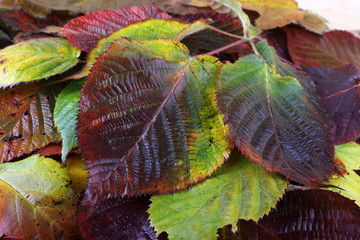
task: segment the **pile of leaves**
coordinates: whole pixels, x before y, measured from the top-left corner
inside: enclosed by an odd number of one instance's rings
[[[295,1],[217,0],[197,0],[174,1],[169,6],[160,1],[148,1],[155,4],[99,11],[76,17],[64,11],[72,8],[58,5],[36,7],[29,1],[19,1],[22,7],[1,12],[0,88],[0,229],[4,239],[328,239],[357,239],[360,235],[360,146],[357,142],[360,134],[360,39],[346,31],[328,31],[324,20],[317,15],[298,9]],[[185,15],[176,15],[172,10],[176,4],[181,6]]]

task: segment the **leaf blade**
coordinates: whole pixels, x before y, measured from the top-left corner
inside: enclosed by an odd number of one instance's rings
[[[9,86],[23,82],[27,82],[49,77],[63,72],[69,69],[78,63],[78,58],[80,55],[80,50],[74,47],[66,40],[59,38],[44,38],[40,39],[28,40],[12,45],[0,50],[0,87],[4,87]]]
[[[65,186],[70,181],[70,177],[66,169],[62,168],[59,163],[51,159],[42,157],[38,155],[34,155],[26,159],[18,162],[0,164],[0,187],[2,191],[0,208],[2,223],[0,226],[1,232],[26,239],[37,238],[58,239],[62,237],[70,239],[74,239],[78,236],[78,231],[73,220],[75,213],[74,201],[75,201],[73,190]],[[59,204],[52,204],[57,201]]]
[[[220,80],[218,92],[219,106],[225,117],[225,122],[229,125],[230,135],[239,149],[249,156],[253,161],[257,162],[270,171],[279,171],[289,178],[304,184],[310,184],[317,181],[321,182],[325,181],[330,177],[335,166],[333,161],[334,151],[330,138],[330,133],[315,110],[312,100],[308,98],[305,90],[296,78],[288,77],[281,77],[262,59],[253,55],[244,57],[233,64],[229,63],[224,65]]]
[[[185,46],[175,40],[138,41],[125,39],[120,39],[111,46],[109,51],[100,57],[82,92],[79,120],[79,143],[86,156],[89,172],[88,196],[94,195],[102,198],[108,194],[115,196],[117,195],[176,191],[187,187],[203,179],[221,165],[228,156],[227,129],[223,124],[215,103],[216,77],[222,64],[214,58],[206,56],[189,57]],[[100,185],[105,186],[100,192],[96,190]],[[140,174],[141,168],[147,174]],[[107,133],[100,133],[102,128]],[[100,176],[107,176],[103,180]]]
[[[2,89],[0,91],[0,156],[1,154],[0,162],[4,162],[27,153],[29,153],[39,148],[43,147],[52,142],[60,141],[61,138],[54,125],[52,115],[55,104],[55,98],[58,93],[60,86],[45,88],[38,84],[21,84],[12,88]]]
[[[265,214],[268,213],[285,191],[287,184],[287,180],[281,176],[276,174],[266,173],[260,166],[253,164],[250,160],[240,156],[239,154],[234,154],[229,161],[217,171],[208,179],[200,185],[195,186],[189,190],[169,195],[153,196],[151,199],[152,203],[149,210],[151,223],[159,233],[166,231],[171,239],[215,239],[216,235],[216,229],[228,224],[235,224],[239,218],[244,219],[252,219],[257,220]],[[206,216],[205,220],[202,216]]]
[[[79,111],[79,107],[80,95],[81,89],[86,81],[86,79],[82,79],[77,81],[73,81],[66,86],[61,92],[58,97],[55,104],[54,115],[54,121],[55,125],[58,129],[62,136],[62,147],[61,156],[63,163],[65,163],[67,154],[75,147],[77,146],[76,131],[77,118]]]

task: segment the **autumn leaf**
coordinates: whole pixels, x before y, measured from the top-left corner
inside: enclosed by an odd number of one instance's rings
[[[62,138],[62,160],[65,164],[67,154],[75,147],[77,146],[76,131],[77,118],[79,111],[80,91],[87,79],[82,79],[80,80],[75,80],[71,82],[63,89],[59,95],[55,105],[54,114],[54,119],[55,125],[58,129],[61,134]]]
[[[169,234],[169,239],[215,239],[217,229],[225,225],[230,224],[236,225],[239,218],[244,219],[252,219],[257,220],[269,211],[276,203],[285,191],[288,181],[283,177],[277,174],[267,173],[262,167],[251,162],[250,160],[235,153],[221,168],[214,173],[212,177],[188,190],[170,195],[152,196],[149,210],[151,223],[155,228],[158,233],[165,231]]]
[[[67,186],[71,179],[66,169],[54,160],[36,155],[32,156],[19,162],[6,163],[0,164],[0,186],[1,192],[0,196],[1,200],[0,213],[0,230],[1,234],[7,234],[25,239],[76,239],[78,236],[78,231],[74,220],[75,210],[75,196],[73,190]]]
[[[222,65],[214,57],[206,56],[189,57],[185,46],[175,40],[136,41],[129,39],[120,39],[112,44],[109,50],[98,59],[81,93],[80,112],[78,120],[79,144],[86,157],[89,171],[88,187],[86,193],[87,197],[102,199],[109,196],[133,195],[143,193],[163,193],[177,191],[202,180],[220,166],[228,156],[227,129],[224,125],[215,103],[216,79]]]
[[[308,93],[297,79],[290,77],[283,77],[278,74],[274,65],[270,65],[262,58],[252,55],[241,58],[233,64],[229,63],[225,64],[221,73],[218,91],[218,104],[224,116],[224,121],[228,124],[231,138],[235,141],[236,146],[253,161],[259,163],[269,171],[279,171],[292,180],[305,184],[309,184],[326,181],[331,175],[334,168],[334,150],[331,140],[331,135],[327,126],[323,124],[323,117],[316,111],[318,107],[314,105],[313,99],[308,97]],[[284,71],[289,69],[279,64],[278,70]],[[273,61],[267,58],[268,62]]]
[[[66,36],[73,45],[84,51],[88,51],[95,47],[97,42],[101,39],[132,23],[150,19],[170,19],[170,16],[166,12],[161,12],[152,6],[144,5],[142,6],[134,6],[136,7],[118,9],[113,11],[105,10],[85,15],[71,20],[64,26],[60,32],[60,34]]]
[[[77,220],[80,227],[83,238],[88,240],[97,239],[113,239],[116,235],[116,239],[129,239],[140,240],[144,239],[153,240],[157,240],[155,231],[150,225],[148,218],[148,214],[146,211],[150,203],[149,196],[144,196],[140,197],[134,197],[112,198],[98,202],[97,206],[89,209],[82,206],[79,207]]]
[[[287,34],[289,51],[292,59],[298,65],[304,66],[336,68],[352,63],[360,70],[360,39],[348,32],[344,31],[339,31],[337,30],[328,32],[321,36],[318,35],[299,28],[293,28],[287,27],[285,30]]]
[[[309,30],[319,34],[323,34],[328,28],[324,19],[317,15],[300,9],[296,9],[282,8],[277,7],[275,8],[265,8],[262,13],[260,17],[256,21],[256,26],[263,30],[276,29],[274,28],[283,27],[292,23],[296,23],[304,27]]]
[[[27,82],[49,77],[63,72],[69,69],[78,63],[78,58],[80,54],[80,50],[71,46],[69,42],[60,38],[44,38],[42,39],[30,40],[21,42],[17,44],[9,46],[1,50],[0,51],[0,87],[10,86],[22,82]]]
[[[322,100],[322,102],[327,111],[329,118],[332,122],[334,134],[334,144],[342,144],[353,140],[360,132],[360,72],[352,63],[339,68],[333,69],[318,67],[305,67],[303,68],[311,77],[316,84],[317,91]]]
[[[220,235],[219,240],[232,239],[232,240],[249,239],[267,239],[271,240],[290,239],[326,239],[330,237],[332,239],[350,239],[357,238],[360,233],[360,211],[358,206],[352,201],[335,193],[322,190],[309,190],[305,191],[299,190],[294,191],[288,191],[272,211],[257,222],[240,220],[237,225],[238,229],[235,234],[230,231],[231,226],[227,226],[219,230]]]
[[[340,159],[345,165],[346,169],[348,173],[342,177],[340,176],[331,178],[328,184],[334,186],[326,189],[336,192],[342,195],[355,201],[355,203],[360,207],[360,177],[354,170],[360,170],[360,145],[353,142],[349,142],[349,143],[341,145],[336,146],[336,157]]]
[[[62,140],[54,125],[52,115],[55,104],[55,98],[59,91],[60,86],[56,85],[52,87],[42,87],[38,84],[34,83],[29,85],[25,84],[20,84],[12,88],[0,89],[0,162],[4,162],[27,153],[29,153],[39,148],[43,147],[52,142]]]
[[[149,20],[143,21],[135,24],[131,24],[115,32],[107,37],[102,39],[97,43],[96,47],[92,49],[89,53],[86,65],[80,72],[71,77],[76,79],[86,77],[90,72],[90,70],[97,59],[102,53],[106,51],[111,44],[113,42],[117,39],[124,38],[129,38],[139,40],[171,39],[176,39],[180,33],[183,38],[187,36],[181,33],[192,25],[197,25],[198,21],[191,24],[183,22],[178,20],[167,19],[151,19]],[[199,27],[204,27],[205,23],[199,19],[201,26]]]

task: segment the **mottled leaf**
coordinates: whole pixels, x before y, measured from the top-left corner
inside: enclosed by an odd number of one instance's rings
[[[336,146],[336,157],[340,159],[345,165],[348,173],[342,177],[340,176],[331,178],[329,181],[329,184],[338,187],[336,188],[325,188],[339,193],[344,196],[353,200],[355,200],[355,203],[360,206],[360,177],[354,170],[360,170],[360,146],[354,142],[349,142],[349,143],[341,145]]]
[[[334,148],[331,142],[331,135],[329,129],[324,125],[322,116],[319,114],[312,98],[308,97],[306,90],[297,79],[290,77],[282,77],[277,73],[274,65],[270,65],[263,59],[253,55],[250,55],[242,58],[233,64],[229,63],[225,64],[221,73],[218,94],[218,104],[224,115],[225,122],[229,125],[230,135],[238,148],[252,160],[259,163],[270,171],[279,171],[292,180],[305,184],[309,184],[326,181],[331,175],[334,168]],[[280,71],[284,71],[283,67],[279,63]]]
[[[113,239],[156,240],[156,234],[149,223],[147,210],[150,203],[149,196],[142,196],[144,197],[116,198],[111,198],[100,202],[95,206],[90,209],[81,206],[79,207],[77,220],[80,227],[83,238],[89,240],[96,239],[111,240]]]
[[[316,89],[313,82],[306,72],[302,72],[300,67],[284,59],[280,59],[277,54],[276,50],[268,45],[267,41],[261,40],[256,46],[259,52],[269,66],[270,65],[276,67],[276,72],[281,76],[285,77],[289,76],[297,79],[303,88],[304,92],[314,108],[312,110],[314,114],[318,114],[323,126],[326,130],[325,134],[329,134],[329,139],[333,139],[332,133],[332,127],[322,104],[321,105],[321,100],[317,94]]]
[[[49,77],[64,72],[77,64],[80,53],[80,50],[71,46],[69,42],[60,38],[42,38],[44,39],[39,39],[24,41],[14,45],[12,45],[0,50],[0,87],[8,86],[23,82],[27,82]]]
[[[69,83],[60,93],[55,105],[54,114],[54,119],[55,125],[58,129],[61,134],[62,138],[62,161],[65,162],[67,154],[75,147],[77,146],[76,132],[77,118],[79,111],[80,91],[87,79],[82,79],[80,80],[75,80]]]
[[[215,239],[217,229],[225,225],[230,224],[236,225],[239,218],[244,219],[252,219],[257,220],[269,211],[276,203],[285,191],[288,182],[284,177],[278,174],[267,173],[262,167],[251,162],[250,160],[235,153],[225,164],[208,179],[204,182],[188,190],[170,195],[153,196],[151,199],[152,203],[149,210],[151,223],[159,233],[166,231],[171,239]]]
[[[59,17],[53,14],[48,16],[45,18],[35,18],[32,14],[31,16],[30,12],[25,9],[14,9],[14,10],[3,12],[0,13],[1,18],[5,23],[6,24],[10,26],[15,30],[21,30],[29,32],[37,32],[45,28],[49,25],[54,25],[61,26],[64,24],[63,20]]]
[[[91,50],[88,56],[87,62],[84,68],[80,72],[73,76],[73,78],[79,78],[86,77],[90,72],[90,70],[97,59],[102,53],[106,51],[111,44],[113,42],[117,39],[123,38],[123,37],[140,40],[170,39],[177,39],[178,35],[184,30],[190,26],[191,24],[176,20],[168,19],[151,19],[148,20],[132,24],[117,31],[107,37],[102,39],[97,43],[96,47]]]
[[[326,109],[333,126],[334,136],[334,144],[342,144],[350,141],[354,139],[354,137],[360,134],[360,72],[354,65],[350,64],[340,68],[332,69],[321,67],[305,67],[303,68],[311,77],[316,84],[317,91],[322,100],[323,105]]]
[[[297,64],[303,66],[315,66],[333,68],[340,67],[350,63],[354,64],[359,70],[360,66],[360,39],[349,32],[343,31],[330,31],[321,36],[318,35],[299,28],[290,28],[284,28],[287,33],[289,51],[293,61]]]
[[[144,192],[153,193],[178,191],[198,182],[211,174],[228,157],[227,129],[224,125],[215,103],[216,80],[222,64],[214,58],[207,56],[189,57],[187,48],[176,40],[135,41],[135,40],[120,39],[112,44],[110,49],[98,59],[82,91],[78,128],[79,136],[79,144],[86,157],[89,171],[88,187],[86,193],[87,197],[103,199],[103,197],[139,194]]]
[[[77,194],[79,194],[85,189],[87,181],[88,171],[84,168],[86,168],[85,161],[82,157],[81,154],[75,154],[73,155],[69,156],[66,162],[66,166],[71,177],[71,183],[70,185],[74,190]]]
[[[52,115],[55,104],[55,97],[59,91],[59,86],[43,88],[38,84],[21,84],[15,87],[0,90],[0,162],[4,162],[23,154],[29,153],[39,148],[43,147],[52,142],[62,140],[54,125]]]
[[[320,190],[311,190],[305,191],[297,190],[287,192],[274,209],[269,214],[257,222],[240,220],[237,225],[238,229],[236,233],[229,231],[230,226],[227,226],[219,231],[220,235],[219,240],[261,239],[274,240],[309,239],[315,240],[330,239],[357,239],[360,234],[360,209],[352,201],[332,192]]]
[[[78,235],[78,231],[75,222],[75,196],[73,190],[67,185],[70,181],[70,177],[66,169],[61,167],[59,163],[52,159],[42,157],[38,155],[34,155],[26,159],[18,162],[4,163],[0,165],[0,187],[1,191],[0,198],[0,233],[23,238],[24,239],[76,239]]]
[[[91,13],[71,20],[63,27],[60,33],[68,38],[69,41],[75,46],[84,51],[88,51],[95,47],[96,43],[101,39],[132,23],[150,19],[168,19],[171,17],[166,13],[158,11],[155,7],[143,5],[145,6],[134,6],[136,7],[118,9],[113,11],[107,10],[100,11],[95,13]]]

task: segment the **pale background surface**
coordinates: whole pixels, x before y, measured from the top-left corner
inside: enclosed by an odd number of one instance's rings
[[[328,25],[331,29],[335,29],[353,31],[360,32],[360,0],[297,0],[299,7],[303,9],[309,10],[323,17],[328,21]]]

